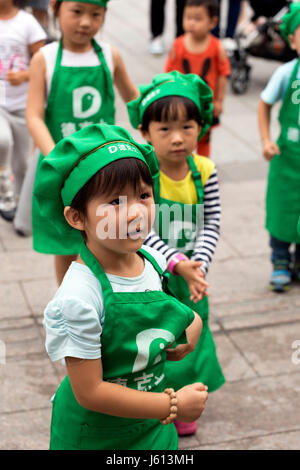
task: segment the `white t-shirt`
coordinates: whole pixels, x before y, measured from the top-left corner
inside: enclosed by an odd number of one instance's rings
[[[12,86],[9,82],[5,80],[5,76],[8,70],[17,71],[25,70],[29,68],[30,58],[29,46],[35,43],[46,39],[46,34],[43,29],[34,17],[29,13],[20,9],[15,17],[7,20],[0,20],[0,106],[11,112],[25,109],[28,89],[28,81],[16,86]]]
[[[61,65],[67,67],[77,67],[96,66],[100,64],[98,56],[95,52],[94,48],[91,48],[88,52],[82,53],[77,53],[69,51],[70,50],[63,49],[62,56]],[[57,41],[49,44],[41,48],[46,64],[47,97],[49,95],[51,83],[56,61],[58,50],[59,42]],[[110,44],[98,40],[100,46],[102,47],[103,53],[108,67],[113,77],[113,68],[112,53]]]
[[[98,280],[89,268],[85,265],[73,262],[67,272],[60,287],[45,309],[43,322],[46,332],[46,349],[51,360],[55,361],[69,356],[87,359],[97,359],[101,357],[101,335],[105,319],[105,311],[101,286]],[[106,274],[114,292],[138,292],[162,290],[161,279],[152,264],[144,257],[144,269],[140,276],[132,278]],[[166,269],[166,261],[163,255],[150,247],[143,245],[143,249],[153,256],[163,271]]]

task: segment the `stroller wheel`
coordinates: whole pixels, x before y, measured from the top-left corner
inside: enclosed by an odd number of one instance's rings
[[[246,92],[248,87],[249,81],[249,72],[250,68],[249,65],[243,65],[243,66],[232,68],[231,77],[231,88],[234,94],[242,94]]]

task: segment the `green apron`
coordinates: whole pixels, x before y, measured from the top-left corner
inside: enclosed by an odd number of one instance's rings
[[[168,383],[175,389],[181,388],[185,385],[199,381],[208,386],[208,391],[211,392],[217,389],[223,385],[225,380],[220,366],[217,357],[215,345],[209,326],[209,307],[207,295],[202,300],[195,304],[190,298],[190,294],[188,286],[185,280],[180,276],[169,274],[170,278],[168,286],[173,294],[182,302],[191,308],[199,314],[203,322],[203,327],[201,335],[195,350],[179,362],[167,362],[166,367],[166,374]],[[192,256],[196,235],[195,229],[199,224],[199,209],[203,203],[203,189],[201,175],[196,166],[192,156],[188,156],[188,162],[196,189],[197,195],[197,204],[191,205],[184,204],[158,197],[159,193],[159,180],[155,181],[155,196],[160,208],[156,222],[158,225],[158,233],[162,240],[170,246],[176,248],[190,258]],[[176,214],[176,210],[170,213],[170,221],[169,236],[166,237],[162,230],[163,224],[164,213],[162,209],[164,204],[170,207],[175,204],[180,206],[181,210]],[[184,225],[182,222],[181,214],[184,214]],[[197,213],[197,206],[198,204],[198,216]]]
[[[106,63],[102,49],[94,39],[92,43],[100,62],[98,66],[74,67],[61,66],[62,54],[62,42],[60,41],[45,114],[45,122],[55,143],[70,134],[88,125],[103,122],[114,125],[114,116],[115,112],[113,84],[111,74]],[[70,233],[68,239],[64,239],[62,243],[55,226],[51,221],[45,219],[39,211],[33,195],[33,247],[37,252],[60,255],[78,254],[82,239],[80,234],[70,228]],[[40,155],[36,176],[36,182],[39,177],[39,167],[44,155]]]
[[[279,115],[279,121],[281,128],[281,132],[277,142],[280,150],[280,154],[274,156],[270,163],[269,169],[268,182],[266,201],[266,227],[270,235],[282,241],[293,243],[300,243],[300,236],[297,231],[297,226],[300,210],[300,108],[298,100],[292,99],[297,91],[292,85],[296,81],[299,64],[298,60],[292,73],[287,91],[284,97],[282,106]]]
[[[185,330],[194,318],[193,312],[175,298],[162,291],[147,291],[139,293],[121,292],[113,292],[107,277],[95,257],[83,243],[81,250],[81,257],[100,282],[105,306],[105,317],[101,341],[103,380],[117,383],[133,389],[144,391],[162,392],[168,385],[164,372],[166,357],[166,347],[174,341],[174,344],[186,342]],[[67,449],[104,450],[176,450],[178,445],[177,433],[174,425],[162,425],[159,420],[123,418],[108,415],[88,410],[79,405],[74,395],[67,375],[60,385],[55,395],[52,415],[50,449],[55,450]],[[162,272],[159,266],[147,251],[140,250],[141,254],[150,261],[161,277]]]

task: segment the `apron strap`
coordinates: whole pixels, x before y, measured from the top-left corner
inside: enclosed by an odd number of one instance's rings
[[[104,301],[108,294],[109,295],[113,293],[112,287],[100,263],[92,253],[86,246],[85,242],[83,242],[80,249],[80,257],[88,267],[93,273],[99,281],[101,285]]]
[[[80,256],[83,261],[93,273],[99,281],[101,285],[104,301],[107,297],[107,296],[113,293],[113,290],[109,281],[100,263],[93,254],[87,247],[85,243],[83,242],[80,249]],[[163,288],[164,292],[168,281],[168,273],[163,271],[153,256],[151,255],[145,250],[141,248],[138,252],[144,256],[153,266],[156,270],[162,279]]]
[[[60,39],[58,46],[58,50],[56,58],[55,65],[51,81],[49,93],[47,101],[47,110],[54,98],[54,93],[55,95],[56,88],[55,84],[56,76],[58,73],[61,64],[62,56],[62,39]]]
[[[112,101],[114,100],[114,93],[112,76],[107,64],[103,51],[102,47],[99,44],[95,39],[92,39],[92,44],[97,55],[98,55],[100,62],[103,67],[105,74],[108,93],[109,96]]]
[[[201,204],[203,203],[203,199],[204,193],[203,189],[201,173],[199,171],[196,166],[192,156],[190,154],[187,159],[192,175],[192,176],[196,189],[198,201],[197,202]]]
[[[153,266],[154,267],[161,278],[162,282],[162,287],[164,292],[170,293],[168,290],[167,286],[170,278],[170,274],[167,270],[163,271],[154,257],[151,255],[145,250],[141,248],[139,251]]]

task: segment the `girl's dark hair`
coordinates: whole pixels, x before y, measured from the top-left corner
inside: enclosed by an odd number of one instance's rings
[[[153,182],[151,174],[148,168],[143,161],[135,158],[124,158],[113,162],[98,171],[79,191],[75,196],[71,204],[72,208],[78,211],[81,215],[86,216],[88,202],[94,198],[103,195],[116,194],[122,195],[122,191],[127,184],[128,184],[137,192],[141,190],[141,181],[148,185],[153,189]],[[85,232],[81,232],[85,240]]]
[[[200,126],[204,125],[199,111],[196,105],[193,101],[186,97],[176,96],[172,95],[172,96],[163,97],[155,101],[148,107],[144,113],[141,124],[143,130],[148,131],[149,125],[151,121],[163,122],[174,121],[182,117],[182,109],[186,116],[186,120],[195,120]]]
[[[53,10],[55,18],[59,17],[58,16],[59,11],[61,4],[61,2],[56,0],[56,1],[53,7]]]
[[[186,0],[185,7],[192,6],[201,6],[205,7],[211,19],[212,18],[216,16],[219,16],[219,2],[216,0]]]
[[[26,2],[27,4],[26,0],[13,0],[13,2],[14,6],[20,9],[25,8],[26,6]]]

